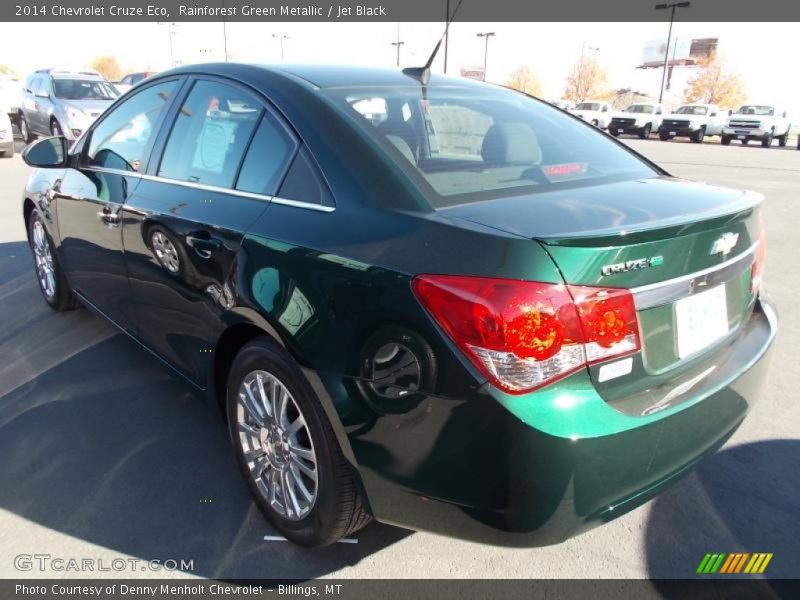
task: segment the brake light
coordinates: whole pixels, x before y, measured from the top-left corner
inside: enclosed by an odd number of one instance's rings
[[[762,281],[766,257],[766,236],[764,231],[762,231],[759,238],[759,241],[756,253],[756,257],[751,269],[750,288],[750,293],[755,294],[759,292]]]
[[[421,275],[411,282],[414,293],[429,313],[478,369],[497,387],[511,394],[528,392],[550,383],[582,368],[589,363],[637,351],[639,347],[638,327],[633,299],[628,291],[490,278],[442,275]]]

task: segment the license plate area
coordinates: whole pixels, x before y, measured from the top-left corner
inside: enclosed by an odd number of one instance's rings
[[[711,289],[676,301],[674,305],[676,329],[677,353],[680,360],[698,353],[707,348],[726,335],[729,329],[726,288],[724,284]]]

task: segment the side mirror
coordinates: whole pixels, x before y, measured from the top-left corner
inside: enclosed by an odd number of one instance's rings
[[[730,108],[727,112],[729,116],[733,114],[732,108],[731,110]]]
[[[718,113],[716,112],[711,112],[709,116],[714,117],[716,117]]]
[[[787,117],[787,113],[785,110],[782,114],[782,118],[786,118]]]
[[[67,143],[65,138],[61,136],[55,136],[41,139],[29,145],[23,150],[22,157],[25,163],[32,167],[47,168],[54,168],[65,167],[67,162]]]

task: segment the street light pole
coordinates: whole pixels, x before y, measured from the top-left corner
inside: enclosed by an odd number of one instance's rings
[[[396,47],[396,66],[399,67],[400,65],[400,47],[406,43],[400,40],[400,22],[397,25],[397,32],[396,41],[391,43],[391,45]]]
[[[483,80],[486,81],[486,76],[488,53],[488,46],[489,38],[495,36],[495,32],[484,32],[482,33],[478,33],[476,37],[482,37],[485,41],[484,61],[483,70]]]
[[[665,56],[659,98],[659,103],[661,103],[663,99],[664,89],[668,67],[669,53],[671,41],[671,36],[676,8],[688,8],[691,2],[685,1],[683,2],[666,3],[654,5],[656,10],[662,10],[671,9],[670,20],[667,42],[665,50]]]
[[[281,61],[284,61],[284,40],[289,38],[287,37],[290,37],[284,34],[272,34],[272,37],[279,40],[281,52]]]
[[[445,23],[446,21],[445,36],[444,59],[444,74],[447,74],[448,54],[449,35],[450,15],[450,0],[446,0],[446,16]]]

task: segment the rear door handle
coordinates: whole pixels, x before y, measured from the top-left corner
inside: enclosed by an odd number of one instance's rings
[[[110,226],[117,226],[120,222],[120,216],[118,212],[112,212],[110,208],[106,207],[103,210],[96,213],[97,216],[100,221]]]
[[[222,242],[213,238],[201,238],[189,235],[185,238],[188,245],[194,249],[197,254],[203,258],[210,258],[213,252],[220,250],[223,246]]]

